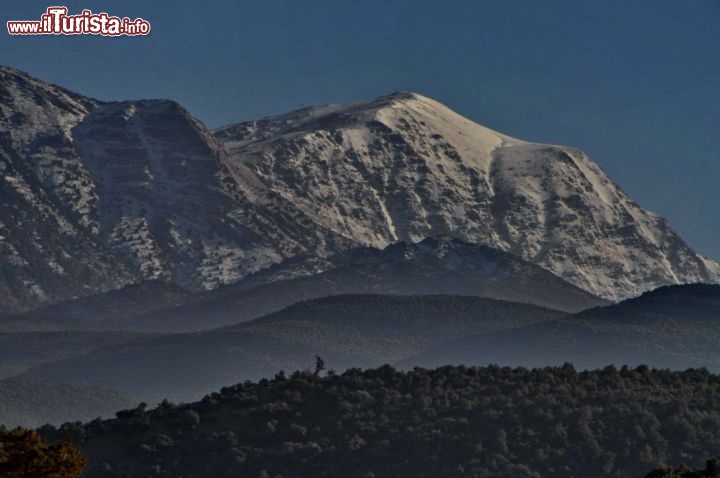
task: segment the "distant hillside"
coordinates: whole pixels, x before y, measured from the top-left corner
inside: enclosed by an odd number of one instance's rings
[[[690,319],[711,321],[720,321],[720,286],[713,284],[687,284],[675,286],[665,286],[646,292],[637,298],[629,299],[617,304],[606,307],[589,309],[576,315],[581,319],[597,319],[628,323],[649,324],[664,319]]]
[[[192,301],[193,293],[171,284],[157,281],[150,281],[99,294],[50,305],[24,313],[0,318],[0,330],[5,331],[67,330],[100,329],[112,330],[111,324],[122,324],[124,320],[141,314],[171,307]],[[127,329],[119,326],[115,330]]]
[[[137,405],[137,401],[114,390],[94,386],[49,382],[41,382],[13,379],[0,380],[0,426],[11,428],[18,426],[37,427],[48,423],[58,425],[70,421],[81,421],[85,422],[98,417],[113,417],[116,410]]]
[[[30,368],[43,363],[55,361],[86,353],[94,349],[140,340],[150,337],[149,335],[125,332],[89,332],[66,331],[62,332],[32,332],[0,333],[0,379],[8,377],[24,372]]]
[[[169,308],[193,301],[196,295],[171,284],[158,281],[149,281],[100,294],[79,298],[42,307],[28,312],[0,317],[0,331],[7,332],[23,331],[104,330],[130,330],[122,324],[127,320],[141,314]]]
[[[99,348],[88,345],[87,352],[38,364],[23,373],[22,378],[89,383],[115,388],[147,401],[165,398],[192,400],[215,388],[241,380],[268,377],[280,370],[302,369],[311,366],[315,355],[321,355],[332,368],[367,367],[390,363],[409,370],[415,366],[476,365],[548,366],[570,362],[579,368],[646,364],[673,369],[704,367],[720,372],[720,286],[689,285],[663,288],[615,305],[592,309],[573,315],[529,305],[473,297],[451,296],[403,296],[359,295],[337,296],[303,302],[256,320],[208,331],[118,341]]]
[[[178,406],[165,403],[156,410],[133,409],[118,413],[118,419],[67,427],[60,432],[43,430],[53,441],[70,432],[90,461],[85,478],[115,478],[138,477],[179,478],[215,477],[350,478],[384,477],[445,478],[483,477],[488,478],[640,478],[659,462],[684,462],[697,467],[720,448],[720,407],[720,377],[701,370],[678,372],[621,368],[579,373],[569,366],[559,368],[529,369],[449,367],[400,373],[389,367],[365,371],[353,370],[319,379],[308,373],[227,387],[194,404]]]
[[[706,367],[714,371],[720,371],[720,285],[685,285],[664,287],[618,304],[589,310],[555,321],[526,326],[491,334],[477,334],[439,345],[433,349],[401,361],[400,365],[410,367],[417,365],[434,366],[449,364],[478,364],[497,363],[503,365],[541,366],[571,362],[580,368],[595,368],[609,364],[624,365],[648,364],[653,366],[680,369],[691,367]]]
[[[494,332],[535,322],[554,320],[564,315],[560,312],[528,305],[471,297],[439,296],[395,296],[361,295],[332,297],[300,303],[257,320],[211,331],[167,336],[149,340],[107,347],[65,360],[38,366],[21,376],[32,379],[47,379],[96,384],[116,388],[148,401],[169,397],[173,399],[196,399],[209,391],[228,383],[271,376],[280,370],[295,370],[312,366],[315,355],[321,355],[330,367],[342,370],[348,367],[373,366],[396,361],[423,351],[443,342],[469,334]]]
[[[112,324],[112,328],[131,328],[135,330],[190,331],[222,326],[257,318],[301,301],[346,294],[445,295],[473,296],[531,304],[566,311],[577,311],[608,303],[536,266],[504,252],[447,238],[431,238],[416,244],[399,243],[383,249],[361,248],[327,259],[310,258],[291,260],[255,274],[236,284],[210,292],[186,305],[148,313]]]
[[[502,251],[447,238],[431,238],[416,244],[398,243],[384,249],[360,248],[325,259],[309,257],[293,259],[259,272],[237,283],[211,291],[192,294],[171,285],[154,282],[92,297],[54,305],[4,320],[0,325],[6,329],[47,329],[132,330],[166,332],[199,331],[250,320],[275,312],[297,302],[335,295],[376,293],[400,295],[451,295],[474,296],[532,304],[564,311],[577,311],[609,303],[532,264]]]

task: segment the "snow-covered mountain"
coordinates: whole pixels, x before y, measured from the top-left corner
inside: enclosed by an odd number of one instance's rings
[[[212,133],[177,104],[168,100],[105,102],[88,99],[9,68],[0,68],[0,197],[0,302],[5,310],[19,310],[49,302],[96,293],[149,279],[167,280],[191,289],[208,289],[234,281],[288,257],[311,254],[326,256],[358,246],[384,247],[398,241],[417,242],[429,236],[446,235],[508,251],[545,268],[576,285],[607,298],[624,298],[662,284],[719,280],[720,266],[695,254],[662,219],[635,206],[584,154],[573,148],[535,144],[510,138],[471,122],[431,99],[405,92],[367,102],[309,108],[273,118],[230,126]]]
[[[206,128],[176,103],[162,100],[107,103],[85,98],[9,68],[0,68],[0,195],[4,203],[0,215],[0,305],[11,311],[105,291],[144,280],[169,280],[188,288],[207,289],[232,281],[296,253],[322,249],[327,242],[329,251],[340,250],[354,242],[320,229],[292,205],[278,199],[270,205],[252,203],[245,194],[253,188],[229,174],[226,155]]]
[[[226,127],[214,132],[234,160],[230,166],[245,183],[257,184],[256,188],[291,202],[325,228],[365,244],[380,246],[399,240],[414,242],[428,236],[443,234],[508,251],[537,264],[580,287],[611,300],[628,297],[663,284],[719,280],[720,266],[696,254],[678,237],[664,219],[639,207],[626,195],[580,150],[569,147],[525,142],[490,130],[461,116],[436,101],[414,93],[397,93],[374,101],[308,108],[273,118]],[[258,194],[253,200],[261,203],[266,199]]]
[[[119,286],[133,281],[133,275],[119,259],[91,236],[97,195],[92,177],[73,147],[72,130],[96,104],[92,101],[9,69],[0,69],[0,196],[2,203],[0,210],[0,310],[16,310],[69,296],[86,294]]]

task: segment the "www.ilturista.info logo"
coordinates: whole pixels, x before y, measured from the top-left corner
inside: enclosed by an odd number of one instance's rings
[[[151,28],[150,23],[140,18],[133,20],[111,16],[106,13],[94,14],[89,10],[84,10],[78,15],[67,15],[67,7],[49,7],[46,14],[42,15],[40,21],[7,21],[8,32],[12,35],[22,35],[63,34],[67,35],[86,34],[109,36],[117,36],[126,35],[131,36],[148,34]]]

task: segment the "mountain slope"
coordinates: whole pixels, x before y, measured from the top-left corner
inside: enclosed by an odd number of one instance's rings
[[[434,100],[412,93],[400,93],[368,102],[308,108],[280,116],[223,128],[214,133],[234,161],[229,167],[245,180],[292,202],[328,229],[377,248],[399,240],[414,242],[428,236],[448,234],[470,242],[486,244],[530,260],[578,286],[609,299],[629,297],[663,284],[718,280],[718,265],[695,254],[671,229],[665,220],[636,206],[582,151],[568,147],[529,143],[503,135],[467,120]],[[266,201],[259,194],[255,201]]]
[[[307,255],[326,257],[361,245],[382,248],[397,241],[417,242],[427,237],[445,235],[507,251],[541,266],[580,287],[608,299],[626,298],[663,284],[718,281],[720,266],[695,254],[662,219],[639,208],[582,153],[574,148],[529,143],[507,137],[467,120],[437,102],[417,94],[401,93],[366,102],[309,108],[273,118],[231,126],[212,133],[175,102],[164,100],[102,102],[77,95],[9,68],[0,68],[0,196],[5,206],[0,214],[0,312],[13,312],[98,293],[149,280],[163,280],[191,290],[214,289],[288,258]]]
[[[8,68],[0,68],[0,169],[4,174],[0,189],[4,207],[0,214],[0,311],[19,311],[49,303],[100,293],[134,283],[151,280],[169,281],[189,289],[205,289],[228,283],[297,252],[321,249],[326,242],[332,249],[342,249],[345,239],[335,240],[309,223],[299,231],[297,222],[306,222],[303,215],[281,200],[275,201],[276,212],[251,203],[243,191],[246,187],[230,175],[224,164],[224,152],[203,125],[176,103],[165,100],[102,102],[80,96]]]
[[[397,361],[430,348],[437,344],[469,334],[496,331],[540,321],[554,320],[564,315],[560,312],[528,305],[472,297],[359,295],[332,297],[296,304],[281,311],[250,322],[204,332],[174,335],[106,347],[70,359],[40,365],[21,375],[24,379],[39,380],[49,379],[99,385],[115,388],[147,401],[163,399],[195,399],[215,388],[234,382],[271,376],[280,370],[292,371],[312,366],[315,355],[322,355],[329,367],[341,370],[350,367],[374,366]]]
[[[157,281],[146,281],[107,292],[49,305],[23,313],[7,315],[0,320],[0,331],[5,332],[98,330],[118,330],[153,329],[153,327],[134,327],[126,323],[134,317],[192,302],[197,297],[203,297],[202,293],[194,293],[169,283]]]
[[[447,236],[435,236],[416,243],[398,242],[381,249],[369,247],[357,248],[326,258],[293,258],[249,276],[235,285],[246,289],[255,285],[275,284],[287,280],[317,281],[319,287],[323,287],[328,295],[337,288],[349,287],[347,293],[377,292],[408,295],[437,294],[476,296],[537,305],[563,311],[577,311],[600,305],[605,305],[605,301],[514,255],[485,246],[467,243]]]
[[[86,230],[92,223],[92,211],[96,198],[89,173],[73,148],[71,131],[97,103],[60,88],[41,82],[14,70],[0,68],[0,169],[2,176],[0,191],[3,206],[0,213],[0,310],[16,310],[48,302],[110,289],[129,283],[133,279],[125,264],[91,238]]]
[[[706,367],[714,372],[720,370],[720,351],[717,345],[720,340],[720,285],[685,285],[664,287],[618,304],[589,310],[555,321],[530,325],[490,334],[476,334],[445,343],[401,362],[402,367],[435,366],[447,364],[476,364],[497,363],[503,365],[544,366],[571,362],[578,368],[598,368],[609,364],[624,365],[645,365],[677,369]]]

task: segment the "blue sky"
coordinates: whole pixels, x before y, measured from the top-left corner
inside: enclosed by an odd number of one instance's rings
[[[256,1],[218,0],[213,2],[69,0],[61,3],[73,14],[85,9],[150,21],[153,31],[148,37],[110,38],[87,36],[59,37],[13,37],[0,31],[0,64],[17,67],[41,78],[100,99],[170,98],[178,101],[211,127],[287,111],[306,105],[371,98],[399,90],[412,90],[431,96],[476,121],[522,139],[573,145],[586,151],[636,202],[668,218],[690,245],[706,255],[720,259],[720,27],[720,3],[714,0],[582,1],[518,1],[268,0]],[[3,23],[9,20],[38,19],[50,4],[32,0],[4,0],[0,14]]]

